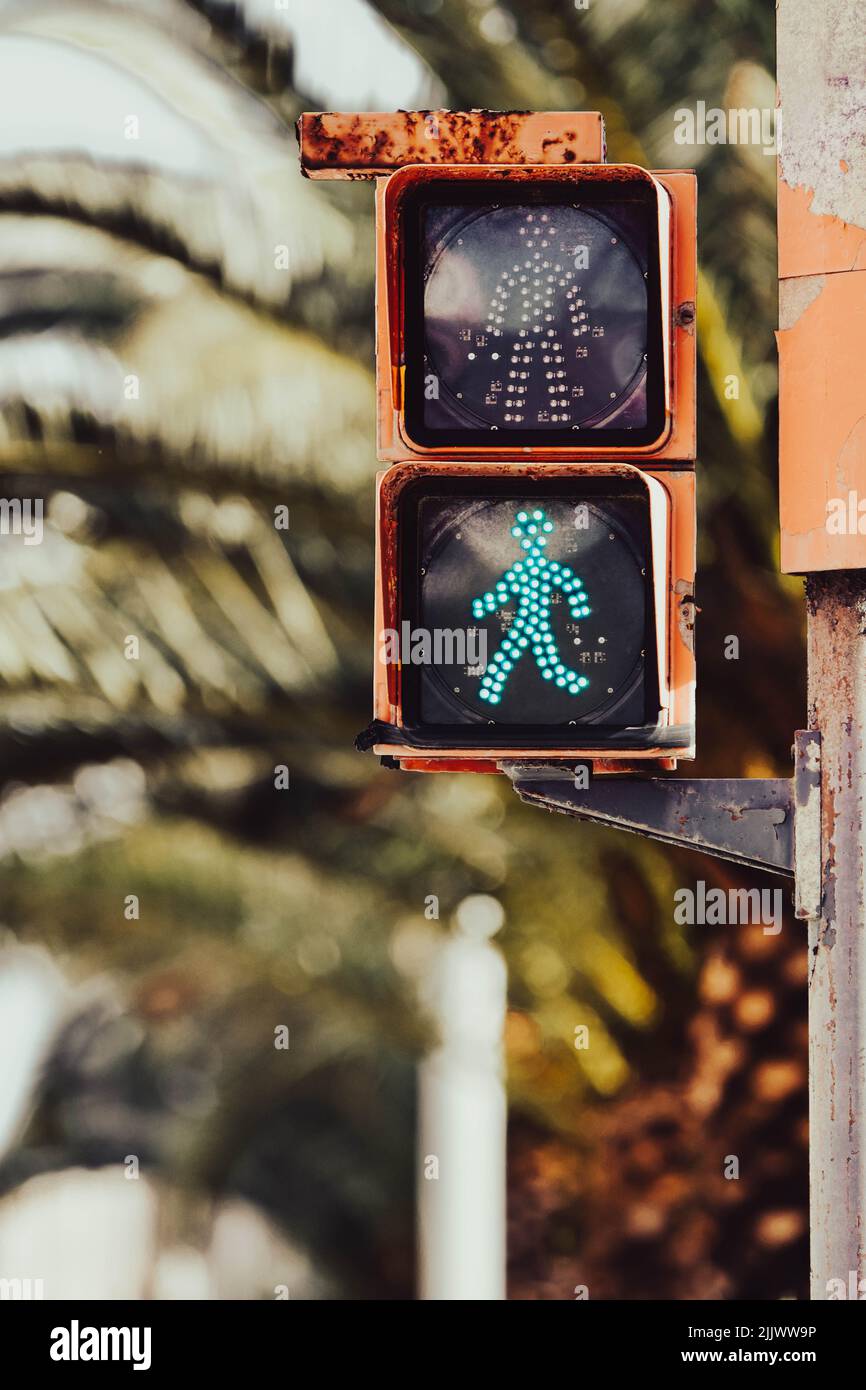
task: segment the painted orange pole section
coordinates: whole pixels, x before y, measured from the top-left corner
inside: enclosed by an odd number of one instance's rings
[[[777,0],[778,77],[781,130],[779,153],[780,403],[780,509],[782,570],[807,575],[809,727],[821,733],[821,907],[809,924],[810,1152],[812,1298],[822,1300],[866,1295],[866,886],[863,812],[866,799],[866,253],[866,112],[861,99],[866,47],[862,0]]]
[[[778,201],[780,320],[780,509],[782,570],[790,574],[866,567],[866,164],[863,157],[866,126],[862,97],[866,57],[866,26],[861,0],[826,0],[818,7],[809,0],[780,0],[778,7],[778,51],[780,110]]]

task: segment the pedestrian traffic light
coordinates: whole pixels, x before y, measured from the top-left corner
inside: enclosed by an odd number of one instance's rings
[[[692,753],[691,614],[683,611],[683,595],[670,587],[669,556],[688,571],[688,535],[683,523],[693,503],[692,474],[673,471],[662,481],[631,465],[613,465],[601,472],[592,464],[533,466],[441,463],[420,469],[414,464],[396,465],[379,476],[375,720],[364,740],[381,755],[425,770],[482,760],[489,766],[508,759],[669,760]]]
[[[669,198],[644,170],[624,170],[614,182],[603,165],[564,177],[561,171],[535,172],[531,180],[453,171],[408,169],[393,178],[386,201],[386,216],[395,220],[402,259],[402,339],[398,347],[403,377],[402,431],[405,444],[420,449],[490,447],[503,435],[502,447],[567,448],[652,446],[664,438],[669,422],[665,320],[660,304],[669,279],[659,246],[668,252]]]
[[[694,731],[695,182],[692,174],[604,164],[603,126],[597,113],[425,113],[307,115],[298,123],[303,167],[309,177],[376,177],[378,453],[391,466],[378,481],[375,717],[362,742],[405,768],[487,770],[506,760],[591,759],[597,770],[663,766],[693,755]]]
[[[683,461],[694,457],[694,275],[694,182],[689,174],[655,176],[635,166],[593,165],[531,168],[408,166],[389,176],[380,198],[384,288],[378,299],[380,380],[379,446],[382,458],[479,457],[593,458],[624,456]]]

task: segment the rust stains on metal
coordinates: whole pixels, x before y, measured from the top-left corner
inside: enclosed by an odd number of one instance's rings
[[[810,922],[810,994],[811,1150],[813,1298],[824,1299],[840,1271],[854,1270],[858,1281],[866,1274],[866,1260],[861,1223],[866,1161],[863,1098],[866,1093],[866,1031],[862,1003],[866,989],[866,847],[863,830],[863,809],[866,804],[866,687],[862,676],[866,665],[866,576],[860,569],[808,575],[806,590],[809,658],[809,723],[820,732],[820,917]],[[832,274],[827,283],[849,278]]]
[[[433,110],[384,113],[305,112],[296,124],[303,172],[310,178],[370,178],[390,173],[406,164],[475,164],[498,165],[598,163],[604,158],[604,131],[601,113],[557,113]]]
[[[694,602],[693,589],[693,582],[680,579],[675,582],[674,591],[678,599],[677,618],[677,623],[680,636],[683,643],[689,652],[694,653],[695,627],[695,621],[698,610]]]
[[[677,306],[675,317],[675,323],[677,327],[683,328],[692,335],[694,331],[696,312],[695,301],[687,301]]]

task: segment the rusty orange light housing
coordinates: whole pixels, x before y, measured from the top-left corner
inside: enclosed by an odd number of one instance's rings
[[[694,684],[690,584],[672,577],[690,574],[689,514],[693,504],[693,475],[687,471],[652,474],[631,465],[546,465],[431,463],[397,465],[378,476],[375,715],[364,742],[379,755],[428,770],[472,764],[489,770],[504,760],[590,760],[613,767],[693,756]]]
[[[376,362],[379,458],[392,465],[378,479],[374,720],[360,744],[410,770],[492,771],[505,761],[591,760],[595,772],[669,768],[694,753],[694,653],[696,358],[696,183],[694,173],[605,164],[604,126],[598,113],[430,112],[305,114],[298,125],[303,170],[309,178],[373,178],[376,183]],[[424,642],[474,625],[488,641],[487,664],[468,651],[424,650]],[[589,520],[583,537],[568,517],[582,506]],[[535,569],[515,563],[523,543]]]
[[[695,458],[694,335],[694,175],[652,174],[635,166],[565,166],[407,166],[383,180],[378,189],[379,290],[377,297],[378,452],[382,459],[461,458],[606,459],[627,456],[676,462]],[[555,394],[545,372],[562,371],[563,394]],[[508,375],[529,368],[529,391]],[[552,223],[558,224],[552,237],[531,236]],[[509,410],[508,405],[526,401],[529,410]]]
[[[385,243],[391,255],[388,277],[388,312],[399,449],[414,454],[489,456],[493,450],[568,457],[601,449],[655,450],[668,438],[671,424],[670,319],[670,196],[651,175],[637,167],[589,165],[559,169],[406,168],[389,179],[385,196]]]

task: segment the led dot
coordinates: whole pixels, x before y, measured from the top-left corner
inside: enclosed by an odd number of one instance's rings
[[[566,685],[566,679],[562,676],[558,676],[556,679],[556,685],[561,688]]]
[[[551,669],[547,668],[547,669],[542,670],[542,679],[549,680],[553,678],[553,673]]]
[[[578,684],[580,688],[585,688],[588,686],[589,682],[588,678],[581,676],[578,680]]]
[[[576,684],[572,684],[568,686],[570,694],[577,694],[579,690],[579,686]]]
[[[500,695],[491,693],[489,696],[489,703],[494,704],[498,704],[500,701]]]

